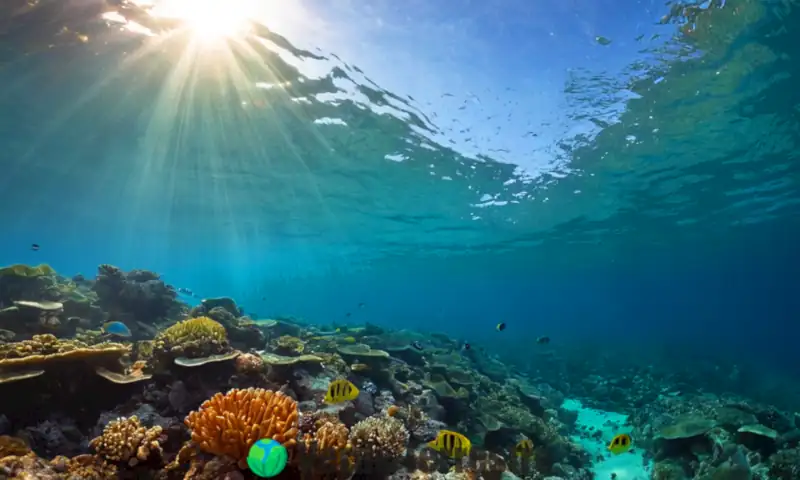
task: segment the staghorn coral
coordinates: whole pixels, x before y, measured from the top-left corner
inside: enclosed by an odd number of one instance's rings
[[[405,454],[409,437],[409,433],[401,421],[395,418],[386,416],[381,417],[373,416],[359,422],[352,427],[350,434],[350,440],[354,453],[359,456],[383,458],[389,460],[399,459]]]
[[[171,357],[177,357],[181,356],[192,358],[202,357],[227,352],[229,348],[227,336],[225,329],[221,324],[207,317],[198,317],[179,322],[169,327],[157,335],[154,341],[154,350]]]
[[[161,426],[156,426],[149,429],[141,425],[137,416],[123,417],[108,423],[104,429],[102,435],[93,439],[90,445],[99,455],[108,460],[116,462],[124,462],[131,466],[147,461],[152,455],[160,457],[162,452],[159,441],[162,431]]]
[[[184,421],[191,431],[192,440],[205,452],[221,456],[226,455],[236,460],[243,469],[246,464],[246,458],[253,443],[262,438],[270,438],[279,442],[290,450],[295,445],[298,428],[298,414],[297,403],[282,392],[253,388],[243,390],[233,389],[224,394],[218,393],[203,403],[198,410],[190,413]]]

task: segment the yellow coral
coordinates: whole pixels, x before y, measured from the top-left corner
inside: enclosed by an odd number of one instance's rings
[[[179,322],[169,327],[157,335],[154,341],[154,348],[162,352],[166,352],[176,356],[199,357],[220,353],[228,349],[228,343],[226,331],[223,325],[207,317],[198,317]]]
[[[226,455],[236,460],[241,468],[246,467],[246,458],[253,443],[262,438],[270,438],[277,441],[289,449],[295,446],[298,427],[298,414],[297,403],[290,397],[280,392],[254,388],[244,389],[233,389],[224,394],[218,393],[203,403],[198,410],[190,413],[184,421],[191,431],[192,440],[205,452],[220,456]]]
[[[104,429],[102,435],[92,440],[90,444],[93,449],[105,459],[116,462],[125,462],[134,467],[139,461],[144,462],[153,454],[160,456],[162,452],[159,441],[162,431],[161,426],[156,426],[149,429],[141,425],[139,420],[135,415],[129,418],[123,417],[108,423]]]

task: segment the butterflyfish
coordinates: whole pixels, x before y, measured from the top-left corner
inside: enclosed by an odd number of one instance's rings
[[[359,389],[351,382],[345,379],[339,379],[331,382],[325,395],[324,402],[330,404],[342,403],[343,402],[353,400],[359,396]]]
[[[627,434],[618,434],[612,439],[607,448],[612,454],[617,455],[628,452],[631,448],[631,437]]]
[[[519,457],[530,457],[533,453],[533,442],[529,439],[522,439],[516,444],[515,449],[515,455]]]
[[[130,329],[123,323],[118,321],[106,322],[108,323],[103,324],[102,329],[105,333],[116,336],[123,337],[131,337],[132,335]]]
[[[463,435],[459,433],[447,430],[440,430],[434,440],[428,442],[428,446],[441,453],[451,458],[459,458],[470,454],[471,448],[471,443],[469,439]]]
[[[496,324],[496,329],[497,331],[501,331],[505,330],[506,326],[507,325],[503,322]]]

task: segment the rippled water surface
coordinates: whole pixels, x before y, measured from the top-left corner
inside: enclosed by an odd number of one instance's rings
[[[795,307],[776,301],[791,276],[800,195],[798,166],[797,1],[736,1],[699,3],[551,1],[265,2],[248,13],[254,22],[242,32],[236,2],[207,16],[197,7],[108,0],[12,1],[2,7],[1,35],[0,210],[8,261],[36,261],[26,247],[34,241],[61,271],[89,270],[102,261],[158,270],[182,285],[245,297],[261,310],[261,298],[272,295],[283,310],[330,311],[335,299],[370,297],[384,320],[412,323],[409,303],[426,310],[425,317],[473,319],[503,315],[534,323],[533,332],[547,322],[602,324],[622,331],[652,315],[662,326],[676,319],[728,321],[744,307],[729,300],[747,292],[756,299],[740,326],[763,320],[764,305],[773,305],[772,320],[783,323]],[[302,288],[285,286],[286,278],[365,269],[373,272],[332,285],[311,277]],[[481,306],[459,311],[465,290],[483,299]],[[641,298],[666,301],[657,308]],[[379,276],[386,289],[373,290]]]

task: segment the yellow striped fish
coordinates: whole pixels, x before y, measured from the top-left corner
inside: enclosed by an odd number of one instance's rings
[[[533,442],[529,439],[522,439],[516,444],[515,448],[515,452],[516,456],[521,457],[530,457],[533,453]]]
[[[456,432],[445,430],[440,430],[436,438],[428,443],[428,446],[441,453],[451,458],[459,458],[469,454],[471,450],[471,443],[468,438],[461,434]]]
[[[343,402],[353,400],[359,396],[359,389],[351,382],[345,379],[339,379],[331,382],[325,395],[324,402],[330,404],[342,403]]]

